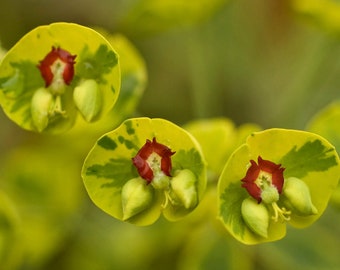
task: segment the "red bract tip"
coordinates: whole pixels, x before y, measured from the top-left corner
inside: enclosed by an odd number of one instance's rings
[[[157,142],[155,137],[152,141],[146,139],[146,142],[138,152],[134,158],[132,158],[133,164],[137,168],[139,175],[150,183],[153,179],[156,172],[163,172],[167,176],[171,176],[171,171],[172,167],[171,160],[171,156],[176,152],[172,152],[171,149],[164,145]]]
[[[262,183],[265,181],[269,184],[273,185],[277,190],[279,194],[281,194],[284,182],[283,172],[286,168],[281,167],[281,164],[276,164],[267,160],[263,160],[259,155],[258,160],[258,165],[254,160],[250,160],[251,165],[247,171],[246,175],[241,181],[243,182],[242,187],[246,188],[249,194],[254,198],[260,203],[262,199],[261,197],[262,189],[266,186]]]
[[[68,51],[64,50],[59,47],[58,48],[52,47],[52,49],[45,57],[40,63],[38,66],[39,69],[41,74],[45,81],[45,87],[46,87],[50,86],[53,81],[55,75],[59,76],[58,75],[57,72],[52,68],[53,64],[58,60],[65,64],[64,69],[62,72],[62,77],[65,84],[68,85],[70,84],[74,76],[74,67],[76,55],[71,55]]]

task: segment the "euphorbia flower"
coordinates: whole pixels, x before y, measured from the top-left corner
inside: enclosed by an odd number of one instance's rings
[[[51,84],[55,85],[54,89],[55,88],[59,89],[63,83],[64,84],[69,85],[74,77],[74,67],[76,55],[72,55],[67,51],[60,48],[61,47],[56,48],[52,45],[52,49],[39,64],[38,67],[43,78],[45,82],[45,87],[49,87]]]
[[[301,228],[309,226],[319,218],[327,206],[328,200],[339,180],[340,164],[338,155],[333,145],[318,135],[302,131],[281,129],[270,129],[259,132],[255,132],[249,135],[245,143],[235,150],[228,160],[220,176],[218,189],[219,195],[219,216],[226,229],[238,240],[247,244],[256,244],[281,239],[286,233],[287,222],[294,227]]]
[[[85,161],[82,174],[86,188],[94,202],[102,209],[114,217],[127,222],[139,225],[148,225],[154,223],[162,213],[167,220],[176,221],[191,213],[199,204],[203,196],[206,185],[206,171],[205,162],[199,146],[194,137],[182,128],[164,119],[134,118],[125,121],[114,130],[103,135],[92,149]]]
[[[137,169],[140,176],[148,182],[150,183],[155,177],[161,177],[162,175],[171,176],[172,163],[171,162],[171,156],[176,152],[172,152],[171,149],[164,145],[157,142],[155,137],[152,141],[146,139],[146,142],[136,155],[132,160],[134,165]]]
[[[248,169],[245,177],[241,181],[243,182],[242,187],[245,187],[250,195],[259,203],[263,202],[264,203],[272,206],[274,213],[273,218],[276,222],[279,218],[282,220],[289,220],[290,218],[291,211],[287,211],[285,207],[280,208],[277,204],[278,199],[279,201],[279,196],[282,192],[284,181],[283,173],[285,169],[281,167],[281,164],[276,164],[268,160],[263,160],[259,155],[258,160],[258,165],[254,160],[250,160],[251,165]]]
[[[246,188],[249,194],[259,202],[263,201],[261,196],[263,191],[269,187],[274,187],[277,191],[278,194],[281,194],[284,182],[283,173],[285,169],[281,167],[281,164],[276,164],[267,160],[263,160],[259,155],[258,160],[258,165],[254,160],[250,160],[251,165],[248,170],[245,177],[241,181],[243,182],[242,187]]]
[[[60,133],[69,129],[78,123],[77,118],[78,112],[86,122],[93,122],[99,120],[111,110],[116,101],[120,91],[120,72],[118,55],[113,49],[109,41],[92,29],[71,23],[54,23],[49,25],[39,26],[28,33],[12,48],[6,54],[1,61],[0,68],[0,103],[6,114],[15,122],[25,129],[40,132]],[[35,50],[30,50],[33,46]]]

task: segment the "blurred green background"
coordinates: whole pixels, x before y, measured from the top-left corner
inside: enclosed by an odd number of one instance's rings
[[[38,25],[61,21],[71,22],[103,28],[110,32],[123,34],[134,44],[144,58],[148,73],[148,86],[138,106],[136,115],[165,118],[180,125],[195,119],[224,116],[238,125],[250,122],[266,128],[275,127],[304,129],[315,113],[340,96],[340,5],[339,1],[231,0],[198,0],[194,1],[166,0],[101,0],[95,1],[81,0],[0,0],[0,40],[3,47],[8,50],[25,34]],[[199,211],[190,218],[177,223],[171,223],[161,220],[149,227],[138,227],[115,220],[94,206],[86,194],[80,175],[83,160],[95,141],[85,133],[79,134],[83,140],[76,144],[66,135],[57,136],[39,135],[21,130],[0,112],[0,263],[0,269],[83,269],[87,270],[132,269],[339,269],[340,209],[332,204],[319,221],[309,228],[302,230],[290,229],[283,240],[258,246],[245,246],[230,237],[215,219],[214,193],[208,194]]]

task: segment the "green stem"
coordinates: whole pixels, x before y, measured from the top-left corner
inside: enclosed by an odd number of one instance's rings
[[[214,38],[207,27],[203,26],[190,32],[187,40],[188,48],[189,74],[191,78],[191,92],[193,111],[194,117],[201,118],[211,117],[215,115],[222,115],[223,111],[220,98],[221,94],[216,83],[216,76],[217,72],[213,69],[217,67],[214,61],[215,57],[209,54],[217,52],[211,52],[211,44],[214,44]]]

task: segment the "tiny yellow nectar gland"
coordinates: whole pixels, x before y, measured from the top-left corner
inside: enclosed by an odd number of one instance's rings
[[[102,98],[100,90],[96,81],[92,79],[89,79],[82,82],[78,86],[74,88],[73,99],[75,103],[77,108],[80,112],[84,119],[88,122],[94,121],[100,112],[102,105]]]
[[[259,203],[254,199],[249,197],[245,199],[244,199],[241,206],[241,212],[243,219],[250,230],[256,234],[265,238],[269,237],[268,236],[268,232],[269,220],[270,220],[268,211],[266,207],[263,203]]]
[[[54,97],[52,93],[48,90],[45,88],[38,88],[33,95],[31,102],[31,115],[33,123],[36,128],[39,132],[43,131],[48,125],[49,121],[50,113],[53,109],[54,105]]]
[[[314,215],[318,213],[318,211],[312,202],[310,192],[308,187],[306,183],[300,179],[295,177],[289,177],[285,182],[283,189],[284,203],[290,210],[296,214],[303,216]]]
[[[147,183],[143,178],[138,177],[130,180],[126,182],[122,189],[121,195],[122,199],[123,220],[125,221],[134,216],[140,213],[146,209],[151,205],[153,198],[154,190],[152,186]]]
[[[172,192],[173,192],[178,199],[181,204],[187,209],[191,209],[195,207],[198,203],[198,197],[196,185],[197,179],[195,175],[191,170],[187,169],[183,169],[183,170],[176,171],[173,178],[171,179],[170,183],[171,187],[170,187]],[[177,201],[176,198],[171,198],[176,201]],[[173,193],[170,193],[170,197],[171,195]]]

